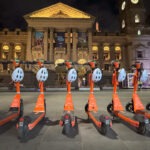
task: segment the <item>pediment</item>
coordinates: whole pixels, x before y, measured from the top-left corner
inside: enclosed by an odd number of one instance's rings
[[[141,43],[139,43],[135,45],[134,44],[134,48],[139,49],[143,49],[148,48],[146,46]]]
[[[57,3],[48,7],[38,10],[29,14],[25,15],[26,18],[77,18],[75,19],[79,18],[78,19],[80,18],[89,19],[94,17],[84,12],[72,7],[67,5],[60,2],[58,3]]]

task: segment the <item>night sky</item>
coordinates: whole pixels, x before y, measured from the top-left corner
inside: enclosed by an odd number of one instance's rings
[[[100,28],[104,31],[110,31],[114,32],[119,30],[119,12],[118,8],[117,3],[118,0],[0,0],[0,27],[1,29],[5,27],[12,29],[17,28],[26,29],[27,25],[25,21],[22,16],[32,12],[39,9],[43,8],[56,3],[58,2],[62,2],[66,4],[70,5],[76,8],[91,14],[92,15],[96,17],[100,24]],[[147,12],[146,13],[148,20],[147,18],[147,23],[149,23],[150,25],[150,0],[144,0]]]

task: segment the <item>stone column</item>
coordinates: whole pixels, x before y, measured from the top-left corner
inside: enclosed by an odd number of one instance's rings
[[[53,38],[54,30],[52,27],[50,30],[50,42],[49,53],[49,57],[50,61],[54,61],[54,53],[53,40],[54,36]]]
[[[77,34],[76,29],[73,29],[73,42],[72,55],[72,59],[71,57],[72,61],[77,61]]]
[[[103,46],[102,44],[99,44],[98,48],[99,52],[98,50],[99,60],[100,67],[102,70],[103,67],[104,62],[103,64],[104,61],[103,58],[104,53]]]
[[[28,28],[28,34],[27,39],[27,43],[26,56],[26,60],[31,61],[32,59],[32,46],[31,48],[32,44],[32,28],[30,28],[32,27]]]
[[[70,29],[67,29],[67,59],[69,59],[70,61],[71,57],[71,48],[70,41],[71,43],[70,39],[70,35],[71,31]]]
[[[48,28],[45,28],[44,31],[44,60],[47,60],[48,58],[47,54],[48,48]]]
[[[8,58],[9,60],[14,59],[14,44],[12,45],[11,43],[9,46]]]
[[[25,54],[25,49],[26,47],[24,43],[22,46],[21,44],[21,55],[20,59],[23,60],[25,60],[26,52]]]
[[[110,61],[115,60],[115,49],[114,44],[110,44]]]
[[[2,58],[2,47],[0,50],[0,61]]]
[[[122,61],[124,66],[122,67],[126,67],[124,68],[129,69],[130,66],[128,65],[130,64],[129,61],[128,53],[128,49],[127,45],[122,45],[121,48],[121,53]]]
[[[89,59],[92,60],[92,31],[90,30],[88,30],[88,43],[89,55]]]

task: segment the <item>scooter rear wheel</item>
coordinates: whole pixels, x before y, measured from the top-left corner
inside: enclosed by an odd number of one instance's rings
[[[68,116],[63,116],[65,117],[64,124],[63,133],[66,135],[70,135],[72,126],[71,125],[71,119],[70,115],[66,114]]]
[[[23,141],[26,140],[27,137],[29,133],[28,125],[30,121],[30,119],[27,115],[25,118],[24,116],[24,121],[22,122],[18,122],[23,124],[21,125],[19,125],[18,130],[18,138]]]
[[[104,135],[106,135],[109,129],[109,125],[107,125],[104,123],[103,122],[101,128],[100,132]]]
[[[137,132],[143,135],[144,135],[148,132],[147,131],[145,123],[140,123],[139,127],[137,128]]]

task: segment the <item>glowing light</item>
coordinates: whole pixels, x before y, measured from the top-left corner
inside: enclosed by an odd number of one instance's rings
[[[109,51],[110,49],[110,47],[108,46],[104,46],[104,51]]]
[[[92,49],[94,51],[98,51],[98,46],[93,46]]]
[[[15,50],[20,51],[21,50],[21,46],[20,45],[16,45],[15,48]]]
[[[80,59],[79,61],[78,59],[78,64],[85,64],[87,61],[84,59]]]
[[[115,51],[120,51],[121,50],[120,46],[116,46],[115,49]]]
[[[8,51],[9,50],[9,46],[8,45],[4,45],[3,48],[3,50]]]

